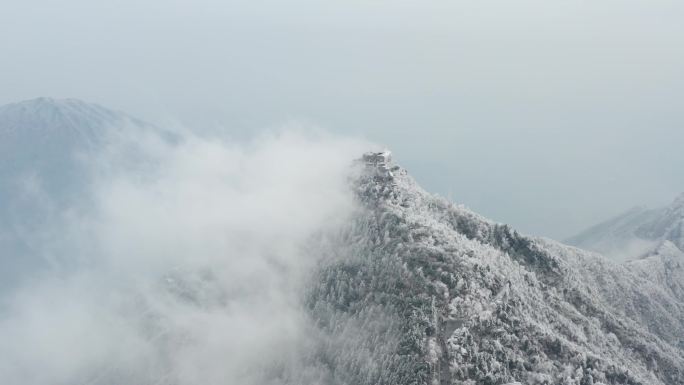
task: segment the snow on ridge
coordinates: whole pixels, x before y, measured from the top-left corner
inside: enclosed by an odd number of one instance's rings
[[[356,306],[349,308],[348,295],[341,295],[338,302],[327,294],[317,300],[344,309],[384,306],[373,299],[389,295],[400,299],[389,311],[398,308],[411,317],[396,319],[408,333],[400,342],[413,348],[408,352],[424,358],[387,364],[410,368],[405,378],[413,380],[416,376],[427,383],[482,383],[579,384],[670,384],[683,382],[684,360],[680,340],[684,327],[684,310],[676,288],[670,289],[666,279],[653,280],[631,267],[614,263],[596,254],[546,239],[524,236],[508,226],[491,221],[469,210],[424,191],[404,169],[392,163],[393,178],[379,178],[375,172],[362,174],[357,188],[361,200],[370,213],[356,227],[364,230],[351,238],[368,258],[358,257],[328,274],[324,287],[339,285],[339,278],[344,276],[344,287],[362,287],[378,282],[383,283],[376,289],[365,288],[352,293]],[[402,281],[399,292],[390,290],[385,282]],[[349,309],[343,317],[365,317]],[[355,276],[344,275],[349,271],[357,272]]]
[[[0,135],[17,135],[23,132],[37,132],[45,134],[52,132],[59,132],[62,136],[66,132],[77,132],[82,135],[91,135],[106,128],[113,128],[125,125],[130,126],[142,127],[150,125],[136,118],[130,116],[122,112],[111,110],[101,106],[76,99],[57,99],[41,97],[0,106]]]

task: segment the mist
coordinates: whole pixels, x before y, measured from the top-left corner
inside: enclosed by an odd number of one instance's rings
[[[273,131],[245,143],[179,132],[173,142],[149,133],[119,135],[102,153],[82,158],[92,181],[78,203],[64,209],[32,237],[35,248],[50,264],[0,295],[0,378],[7,384],[97,384],[101,383],[246,384],[283,383],[296,377],[295,383],[321,383],[326,374],[301,360],[318,338],[301,306],[302,283],[326,255],[325,250],[309,248],[310,240],[332,232],[354,213],[355,205],[349,186],[352,159],[373,146],[366,142],[311,130],[290,129]]]
[[[0,104],[42,96],[73,97],[115,108],[163,125],[172,122],[248,138],[289,121],[310,122],[340,134],[364,137],[392,149],[423,186],[528,233],[563,239],[635,205],[664,205],[684,189],[679,169],[684,159],[678,145],[684,138],[684,119],[678,101],[684,99],[684,39],[682,2],[666,0],[643,0],[590,2],[574,0],[559,4],[536,0],[515,1],[328,1],[162,1],[155,0],[107,2],[36,0],[0,4],[0,45],[4,51],[0,71]]]
[[[369,0],[20,0],[0,3],[0,385],[216,385],[603,384],[684,384],[684,150],[684,2],[680,0]]]

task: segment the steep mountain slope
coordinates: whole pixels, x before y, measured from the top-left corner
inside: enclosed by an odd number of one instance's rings
[[[333,248],[337,257],[322,268],[308,297],[309,308],[322,334],[330,337],[315,356],[335,373],[333,384],[502,384],[517,381],[527,384],[684,384],[684,353],[680,348],[684,332],[684,305],[676,294],[643,274],[609,262],[597,255],[548,240],[523,236],[504,225],[493,223],[463,208],[422,191],[401,167],[368,163],[355,185],[365,209]]]
[[[568,243],[584,249],[596,251],[609,256],[617,260],[625,260],[634,259],[649,253],[666,241],[672,242],[676,247],[684,248],[684,193],[666,207],[655,209],[635,208],[617,217],[592,227],[566,241]]]

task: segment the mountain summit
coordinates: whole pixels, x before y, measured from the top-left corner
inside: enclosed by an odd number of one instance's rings
[[[257,384],[402,385],[493,385],[516,384],[543,385],[684,385],[684,255],[680,249],[683,199],[660,211],[636,210],[592,232],[634,236],[662,244],[642,259],[617,265],[599,254],[538,237],[527,236],[423,190],[408,173],[385,151],[367,153],[353,163],[346,191],[355,203],[353,210],[331,228],[309,236],[291,252],[316,256],[293,300],[297,320],[308,326],[303,349],[292,349],[288,338],[288,357],[254,357],[255,367],[239,368],[238,377],[256,378]],[[31,230],[52,213],[52,207],[42,208],[36,191],[45,191],[58,204],[88,196],[82,193],[89,181],[74,154],[102,149],[109,135],[127,124],[144,130],[147,125],[122,114],[77,101],[38,99],[0,107],[0,177],[0,242],[3,251],[3,282],[22,270],[35,273],[36,267],[19,265],[22,254],[31,255]],[[220,333],[203,335],[194,343],[211,346],[206,352],[222,352],[211,347],[236,341],[223,337],[216,340],[205,336],[223,336],[223,329],[247,327],[243,322],[225,323],[241,308],[230,301],[251,291],[222,280],[209,268],[195,273],[169,267],[169,271],[157,271],[145,283],[132,288],[113,274],[127,290],[108,294],[122,309],[110,310],[124,319],[137,341],[148,346],[132,360],[127,349],[103,350],[102,360],[77,362],[64,383],[127,383],[180,385],[197,382],[202,366],[182,373],[193,378],[180,377],[178,366],[209,360],[225,365],[224,356],[196,355],[187,326],[209,325]],[[189,232],[219,231],[221,258],[229,240],[240,237],[243,223],[226,230],[213,224]],[[278,280],[289,268],[271,257],[281,251],[267,244],[268,265],[273,264],[278,273],[262,281]],[[156,265],[165,270],[165,247],[152,248]],[[250,242],[262,242],[261,233],[249,234],[237,250],[250,249]],[[194,202],[173,199],[162,211]],[[110,352],[121,350],[123,359],[110,366]],[[276,320],[278,307],[255,316]],[[99,319],[101,308],[96,306],[92,323],[113,322]],[[254,219],[259,230],[268,217]],[[135,290],[152,295],[150,303]],[[219,314],[207,325],[201,319]],[[201,259],[203,248],[189,257]],[[222,372],[212,379],[226,381]],[[211,162],[223,168],[226,162]],[[140,234],[145,245],[148,234]],[[130,296],[131,302],[117,302]],[[21,377],[31,370],[19,370]]]
[[[506,225],[498,224],[421,189],[405,170],[379,154],[366,155],[365,171],[354,185],[365,210],[343,235],[335,251],[346,256],[321,270],[308,302],[313,316],[332,342],[317,354],[323,362],[333,363],[339,383],[370,384],[502,384],[520,382],[526,384],[684,384],[684,306],[680,285],[673,288],[668,280],[649,280],[648,265],[619,266],[598,255],[545,239],[523,236]],[[668,255],[667,263],[672,269],[668,274],[681,274],[684,264],[682,256]]]
[[[65,130],[73,130],[86,134],[88,130],[96,130],[117,124],[126,123],[140,125],[146,125],[143,122],[124,113],[110,110],[95,104],[88,103],[75,99],[56,99],[43,97],[5,105],[0,107],[0,132],[7,136],[8,132],[31,131],[60,131],[63,135]]]
[[[107,109],[103,107],[74,99],[37,98],[0,107],[0,175],[6,178],[8,173],[19,174],[28,172],[41,174],[44,168],[51,168],[50,174],[72,167],[75,152],[98,151],[112,134],[125,128],[142,129],[150,129],[151,125],[123,113]]]

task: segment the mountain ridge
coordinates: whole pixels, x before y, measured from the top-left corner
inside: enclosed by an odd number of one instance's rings
[[[351,166],[354,171],[348,181],[358,209],[338,231],[312,237],[305,249],[321,258],[309,274],[301,300],[302,316],[311,322],[311,340],[294,367],[262,361],[258,375],[266,384],[393,385],[497,385],[521,383],[532,385],[638,385],[684,385],[684,254],[673,240],[684,200],[677,198],[671,207],[657,212],[638,208],[604,226],[609,234],[652,234],[659,245],[630,263],[616,264],[599,254],[540,237],[528,236],[424,190],[403,167],[395,163],[388,151],[365,154]],[[44,100],[0,110],[0,118],[10,110],[29,123],[32,108],[44,111],[34,119],[60,123],[49,129],[37,124],[31,130],[82,135],[82,130],[70,130],[68,125],[99,121],[110,114],[81,102]],[[187,306],[218,308],[225,305],[223,288],[213,275],[179,271],[161,282],[170,297]],[[48,140],[53,155],[35,163],[31,157],[14,159],[28,162],[26,167],[49,179],[52,170],[73,167],[73,176],[59,175],[45,186],[52,193],[61,191],[49,183],[62,183],[72,187],[83,180],[71,152],[103,145],[98,139],[78,141],[67,146]],[[97,377],[92,383],[105,384],[135,377],[124,368],[110,368],[107,376]],[[169,336],[161,350],[175,348],[174,330],[156,330],[153,322],[143,332]],[[12,146],[18,155],[26,145],[38,150],[34,156],[44,156],[36,142],[17,142]],[[84,129],[103,130],[117,117]],[[81,197],[77,190],[64,190],[65,198]],[[158,381],[170,385],[182,384],[169,376]],[[143,309],[151,320],[156,319],[154,309]],[[34,201],[18,210],[23,215]],[[5,132],[18,130],[7,124]],[[82,120],[69,117],[83,113]]]
[[[663,242],[668,241],[684,250],[684,193],[677,195],[671,203],[664,207],[652,209],[641,207],[633,208],[618,216],[593,226],[573,237],[566,240],[567,243],[584,249],[596,251],[620,261],[624,261],[636,259],[654,252]]]
[[[360,178],[358,193],[368,212],[355,227],[361,233],[351,236],[344,244],[353,244],[349,259],[325,271],[323,287],[345,286],[337,298],[330,299],[329,291],[324,290],[312,300],[314,309],[326,308],[319,302],[328,303],[335,316],[324,313],[317,316],[322,319],[351,319],[350,323],[369,323],[361,309],[382,309],[401,326],[397,361],[386,362],[378,358],[392,375],[367,382],[362,377],[351,377],[350,383],[503,384],[517,381],[528,384],[683,384],[684,355],[680,348],[684,316],[684,306],[663,287],[653,284],[628,268],[611,263],[599,255],[563,245],[548,239],[522,236],[507,225],[498,224],[422,190],[406,171],[390,163],[385,168],[392,171],[391,178],[373,170]],[[363,339],[378,339],[372,332]],[[361,363],[350,363],[348,367],[357,367]]]
[[[93,103],[89,103],[76,98],[60,98],[38,97],[0,106],[0,121],[4,130],[19,129],[48,129],[55,130],[67,128],[82,130],[84,126],[100,126],[128,120],[132,123],[140,125],[148,124],[123,112],[109,109]]]

